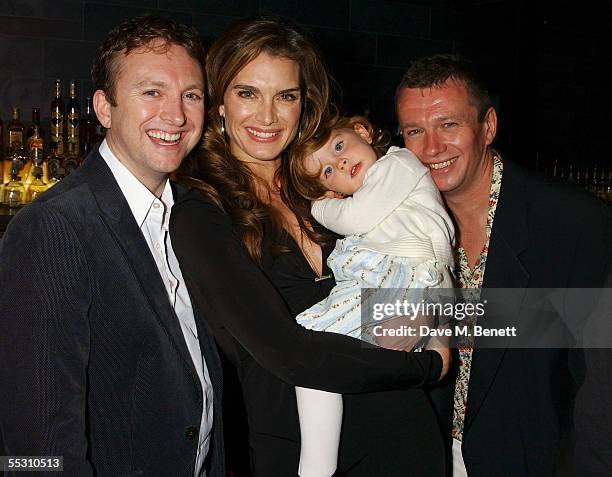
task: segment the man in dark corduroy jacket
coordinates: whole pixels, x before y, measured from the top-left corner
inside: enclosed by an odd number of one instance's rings
[[[220,416],[221,369],[215,345],[197,310],[193,308],[168,233],[169,215],[178,191],[167,179],[201,138],[204,116],[203,50],[198,34],[190,28],[162,18],[148,16],[130,20],[113,29],[99,49],[92,70],[95,91],[93,102],[98,118],[107,131],[106,139],[89,155],[82,166],[15,216],[0,245],[0,441],[0,456],[62,456],[64,475],[83,476],[171,475],[221,477],[225,475]],[[54,471],[57,460],[44,461]]]

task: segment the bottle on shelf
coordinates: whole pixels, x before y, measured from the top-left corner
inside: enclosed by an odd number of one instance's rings
[[[552,175],[554,178],[558,178],[560,173],[559,168],[559,163],[558,159],[555,158],[553,162],[552,171]]]
[[[48,174],[47,189],[51,187],[65,177],[64,159],[63,156],[58,155],[55,150],[50,150],[47,160],[48,168]]]
[[[27,190],[26,197],[26,203],[32,202],[35,199],[40,195],[47,190],[47,185],[43,179],[43,170],[41,166],[36,165],[32,168],[33,174],[33,178]]]
[[[20,113],[19,108],[14,106],[12,109],[12,118],[11,122],[7,124],[7,149],[4,164],[3,182],[8,183],[11,179],[11,169],[12,171],[11,159],[13,152],[22,149],[24,145],[24,133],[25,129],[20,119]]]
[[[44,175],[44,133],[40,124],[40,108],[32,108],[32,123],[27,132],[26,147],[29,159],[27,164],[22,174],[25,179],[26,188],[31,183],[34,177],[33,172],[33,167],[39,165],[43,170],[43,177]]]
[[[51,114],[50,141],[50,147],[51,153],[59,157],[63,156],[64,152],[64,103],[62,99],[62,88],[60,79],[55,79],[55,94],[50,106]]]
[[[590,179],[588,190],[591,194],[596,195],[597,195],[598,187],[598,177],[597,164],[596,164],[593,169]]]
[[[80,122],[80,107],[77,100],[76,81],[71,79],[69,91],[69,101],[67,105],[66,112],[67,121],[66,122],[67,129],[66,140],[66,150],[64,155],[63,166],[65,170],[65,174],[68,175],[78,167],[80,163],[80,136],[79,132]]]
[[[581,188],[583,179],[582,171],[583,170],[579,167],[576,168],[575,177],[575,181],[576,185],[580,186]]]
[[[603,167],[602,167],[601,171],[597,185],[596,196],[601,199],[605,201],[606,199],[607,193],[607,189],[606,172]]]
[[[4,186],[3,203],[10,208],[18,208],[24,204],[26,191],[21,179],[20,173],[27,159],[24,147],[20,147],[18,148],[13,148],[10,155],[11,160],[10,173],[10,179]]]
[[[4,157],[5,153],[4,148],[4,125],[2,120],[0,116],[0,205],[3,201],[4,183]]]
[[[4,124],[0,116],[0,174],[2,171],[2,166],[4,158],[4,152],[5,154],[4,147]]]
[[[80,164],[80,156],[72,151],[70,151],[63,157],[63,167],[66,176],[68,175],[78,168]]]
[[[99,124],[93,110],[91,97],[87,97],[86,100],[85,113],[82,118],[80,128],[82,157],[85,158],[90,153],[94,146],[100,139],[98,132],[98,126]]]
[[[572,163],[569,164],[568,173],[566,179],[568,183],[575,183],[576,181],[573,165]]]
[[[590,177],[589,172],[589,168],[587,165],[584,170],[583,179],[581,184],[582,188],[588,191],[590,184]]]
[[[12,118],[11,122],[7,126],[7,133],[8,145],[10,150],[14,149],[18,149],[24,146],[24,135],[25,129],[23,124],[20,118],[20,111],[18,107],[14,106],[12,108]]]
[[[80,106],[77,97],[77,88],[75,80],[71,80],[69,88],[69,98],[66,109],[66,147],[68,155],[74,156],[78,156],[80,152],[80,137],[79,133],[80,123]]]

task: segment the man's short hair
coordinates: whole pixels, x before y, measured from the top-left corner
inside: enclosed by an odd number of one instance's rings
[[[457,54],[436,54],[412,62],[402,79],[396,90],[396,99],[404,88],[422,89],[442,86],[449,79],[464,85],[468,93],[470,103],[477,107],[479,123],[483,121],[487,111],[492,105],[489,94],[486,87],[475,71],[471,62],[466,58]]]
[[[120,24],[110,31],[106,38],[97,51],[92,67],[91,72],[94,89],[104,91],[107,99],[112,105],[116,105],[115,89],[117,77],[119,73],[118,62],[120,55],[126,55],[135,49],[150,46],[154,40],[161,40],[160,44],[155,46],[155,50],[160,49],[161,54],[171,46],[176,45],[184,47],[190,55],[203,67],[204,61],[204,50],[200,36],[193,28],[163,17],[151,15],[145,15],[128,20]]]

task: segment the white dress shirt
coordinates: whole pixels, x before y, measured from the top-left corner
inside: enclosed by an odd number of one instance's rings
[[[149,247],[167,292],[171,304],[179,321],[182,332],[203,389],[203,406],[199,437],[199,442],[194,473],[194,477],[205,476],[203,463],[209,449],[213,421],[213,390],[208,370],[200,349],[196,324],[190,298],[176,257],[172,247],[169,231],[169,218],[174,202],[170,183],[167,179],[160,199],[158,198],[141,183],[116,157],[104,139],[98,150],[115,178]]]

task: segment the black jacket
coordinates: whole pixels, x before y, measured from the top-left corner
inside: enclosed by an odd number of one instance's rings
[[[580,330],[582,316],[531,307],[525,289],[554,287],[566,289],[577,288],[595,288],[603,286],[606,267],[610,264],[611,238],[609,234],[610,210],[584,192],[576,188],[534,176],[510,161],[504,161],[501,190],[491,235],[483,288],[514,288],[513,300],[508,300],[506,312],[510,322],[520,323],[524,329],[539,331]],[[571,465],[562,454],[563,438],[572,434],[572,411],[575,392],[584,377],[584,362],[581,350],[555,349],[512,349],[512,343],[492,349],[479,349],[477,340],[472,362],[462,449],[469,477],[510,476],[527,476],[542,477],[554,475],[555,469],[567,471]],[[444,386],[432,392],[443,426],[450,453],[454,380],[449,378]]]
[[[3,455],[63,455],[65,475],[82,476],[193,475],[202,409],[202,389],[175,314],[149,248],[108,166],[96,150],[87,158],[83,166],[17,214],[9,226],[0,246],[0,428],[4,442]],[[214,426],[207,464],[208,477],[225,477],[221,414],[222,373],[215,345],[196,310],[200,344],[214,388]]]

